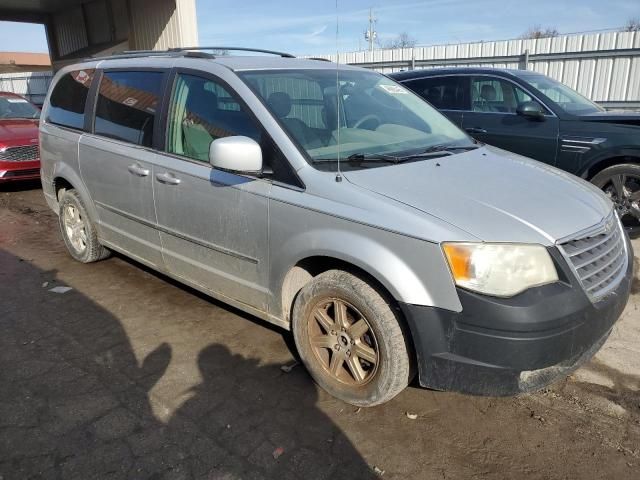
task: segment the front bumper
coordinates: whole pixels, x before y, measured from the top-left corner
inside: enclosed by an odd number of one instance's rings
[[[40,160],[28,160],[30,161],[8,162],[0,161],[0,183],[12,181],[36,179],[40,178],[40,166],[41,168]]]
[[[457,312],[431,307],[399,304],[410,327],[417,358],[419,382],[421,386],[436,389],[484,395],[509,395],[538,389],[571,372],[590,359],[604,343],[627,303],[633,274],[633,252],[629,242],[626,238],[627,243],[628,261],[626,274],[616,288],[595,304],[591,302],[556,250],[551,249],[561,277],[560,282],[531,289],[509,299],[490,297],[458,289],[463,311]]]

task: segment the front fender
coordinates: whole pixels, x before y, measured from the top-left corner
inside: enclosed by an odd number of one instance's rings
[[[617,147],[615,148],[610,148],[595,152],[581,167],[580,171],[575,174],[585,179],[589,179],[594,175],[590,174],[599,163],[607,161],[613,158],[624,157],[636,158],[636,162],[640,163],[640,148],[634,147]]]
[[[407,304],[434,306],[455,311],[461,311],[461,306],[446,261],[439,245],[322,214],[309,212],[313,219],[305,218],[305,226],[318,225],[310,229],[287,228],[283,233],[279,227],[277,232],[272,232],[270,284],[276,286],[278,291],[274,293],[274,311],[282,312],[282,286],[287,273],[300,261],[310,257],[321,256],[341,260],[362,269],[381,283],[396,300]],[[287,222],[287,227],[291,227],[294,222]],[[290,219],[296,218],[291,214]]]

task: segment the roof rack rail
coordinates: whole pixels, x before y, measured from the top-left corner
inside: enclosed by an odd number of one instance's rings
[[[306,59],[311,60],[320,61],[329,62],[333,62],[329,59],[320,57],[309,57]]]
[[[87,61],[106,60],[118,59],[137,58],[153,56],[167,56],[174,57],[182,54],[179,52],[172,52],[165,50],[127,50],[129,51],[115,52],[110,55],[94,56],[88,57],[83,60]]]
[[[114,52],[110,55],[105,56],[89,57],[84,60],[90,61],[112,59],[119,59],[138,58],[151,56],[155,56],[159,57],[164,56],[172,57],[181,56],[186,56],[202,58],[208,58],[213,59],[216,55],[205,52],[207,50],[222,52],[229,51],[241,51],[263,53],[275,55],[286,58],[295,58],[295,56],[289,53],[260,49],[256,49],[241,47],[220,47],[215,46],[211,47],[176,47],[165,50],[127,50],[119,52]]]
[[[268,54],[275,55],[285,58],[295,58],[295,56],[291,54],[283,52],[261,49],[241,47],[212,46],[211,46],[205,46],[201,47],[179,47],[171,48],[167,51],[171,52],[192,51],[214,50],[212,51],[240,51],[262,53]]]

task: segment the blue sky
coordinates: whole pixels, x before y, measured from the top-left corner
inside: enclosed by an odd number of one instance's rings
[[[564,33],[612,28],[623,25],[627,19],[640,16],[640,2],[636,0],[429,0],[423,1],[339,0],[340,35],[338,44],[341,52],[365,47],[363,33],[367,26],[368,8],[373,7],[377,22],[378,35],[383,42],[405,31],[421,44],[454,43],[467,41],[515,38],[534,24],[554,27]],[[198,26],[201,45],[215,45],[250,46],[289,51],[295,54],[315,54],[330,53],[336,50],[335,30],[336,24],[335,0],[308,0],[295,2],[290,0],[197,0]],[[46,40],[42,26],[0,22],[0,50],[17,51],[47,51]]]

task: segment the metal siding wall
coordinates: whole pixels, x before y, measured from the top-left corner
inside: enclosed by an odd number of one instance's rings
[[[114,18],[115,36],[116,40],[121,41],[127,40],[129,36],[129,15],[128,11],[127,0],[111,0],[111,8]]]
[[[130,0],[131,26],[133,42],[132,49],[153,49],[160,50],[180,46],[198,46],[195,0]]]
[[[358,64],[387,73],[410,68],[412,56],[415,60],[417,69],[445,66],[480,66],[504,68],[520,68],[525,51],[529,52],[529,69],[549,76],[564,83],[596,102],[640,102],[640,47],[640,32],[607,32],[603,33],[569,35],[539,39],[521,39],[442,45],[422,46],[411,49],[377,50],[373,52],[349,52],[340,54],[341,63]],[[335,54],[323,56],[335,62]],[[536,55],[548,55],[552,58],[536,58]],[[629,55],[618,53],[629,48]],[[553,55],[563,55],[563,58],[554,59]],[[519,63],[512,57],[519,57]],[[459,64],[454,61],[461,60]]]
[[[177,4],[178,20],[181,27],[180,32],[179,45],[196,46],[199,44],[197,23],[196,6],[196,0],[176,0]]]
[[[16,93],[24,96],[33,102],[39,104],[43,102],[53,77],[53,72],[17,72],[15,73],[8,73],[0,74],[0,91],[6,91]]]
[[[629,76],[630,80],[626,101],[640,101],[640,88],[638,88],[638,84],[640,81],[640,63],[640,57],[636,57],[631,60],[630,65],[630,72]],[[637,39],[640,39],[640,35],[637,35]]]
[[[66,11],[59,13],[53,15],[53,22],[57,41],[58,51],[61,56],[63,56],[88,46],[88,42],[82,9],[79,6]]]

